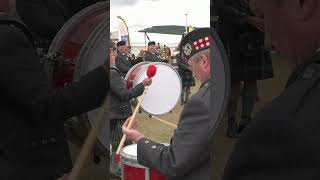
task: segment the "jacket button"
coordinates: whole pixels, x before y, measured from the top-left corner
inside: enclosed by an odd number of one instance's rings
[[[156,149],[156,145],[154,145],[150,148],[155,149]]]

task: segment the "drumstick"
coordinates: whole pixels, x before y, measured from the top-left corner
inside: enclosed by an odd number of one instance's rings
[[[177,125],[170,123],[166,121],[155,116],[150,116],[153,118],[157,120],[170,126],[174,128],[177,128]]]
[[[104,103],[98,113],[96,118],[95,123],[92,128],[92,129],[87,137],[82,149],[69,176],[68,180],[77,180],[80,174],[81,170],[90,154],[90,153],[94,146],[96,141],[97,136],[101,128],[104,124],[109,107],[109,94],[106,98]]]
[[[135,108],[134,112],[131,118],[127,127],[129,129],[130,129],[133,123],[133,121],[135,118],[143,100],[147,92],[148,88],[146,87],[140,100]],[[122,148],[123,147],[126,140],[126,136],[127,135],[123,134],[122,138],[119,144],[116,152],[116,156],[119,155]]]

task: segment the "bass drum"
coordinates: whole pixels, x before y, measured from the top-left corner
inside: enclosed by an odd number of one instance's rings
[[[75,81],[78,81],[81,77],[97,67],[103,65],[107,58],[107,50],[109,46],[109,2],[100,2],[88,7],[71,18],[62,28],[57,34],[50,47],[48,53],[51,54],[58,54],[60,61],[47,61],[45,64],[45,70],[53,87],[56,88],[62,88]],[[78,145],[82,145],[88,134],[91,128],[95,123],[95,117],[99,108],[85,114],[70,119],[65,123],[66,135],[71,142]],[[96,146],[94,154],[99,155],[108,156],[110,147],[108,130],[109,128],[109,123],[107,120],[98,137],[99,140]]]

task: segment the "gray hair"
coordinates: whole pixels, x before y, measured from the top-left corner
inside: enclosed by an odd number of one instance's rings
[[[211,58],[210,59],[211,55],[210,57],[211,52],[210,54],[210,48],[206,48],[208,49],[205,49],[196,53],[189,58],[189,60],[193,60],[198,61],[199,60],[201,55],[204,54],[208,56],[209,58],[210,60]]]

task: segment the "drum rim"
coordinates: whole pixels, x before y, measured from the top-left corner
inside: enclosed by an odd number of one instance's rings
[[[106,14],[106,18],[99,23],[92,32],[86,41],[83,45],[81,49],[77,60],[76,63],[75,69],[73,74],[74,74],[73,82],[75,82],[81,79],[81,77],[88,73],[88,61],[86,61],[90,53],[90,50],[94,47],[95,43],[94,43],[96,39],[102,36],[105,36],[104,31],[108,27],[108,23],[109,19],[107,18],[108,14],[107,16]],[[78,120],[79,119],[83,122],[85,122],[86,126],[90,129],[92,129],[92,124],[90,120],[89,119],[88,112],[77,116]],[[111,147],[105,147],[103,143],[101,141],[99,137],[97,137],[97,144],[98,148],[101,147],[104,155],[110,154],[109,153],[110,149],[109,148]],[[100,9],[95,9],[97,10],[92,12],[100,11],[98,10]],[[100,109],[100,106],[99,108],[96,109]]]
[[[133,159],[137,160],[137,156],[130,155],[124,152],[124,149],[128,147],[137,146],[135,147],[139,146],[136,144],[132,144],[127,146],[126,146],[121,149],[120,153],[120,157],[124,157],[123,156],[129,159]]]
[[[108,18],[106,18],[98,24],[98,26],[94,29],[89,37],[83,46],[81,50],[77,62],[76,60],[76,64],[74,72],[74,77],[73,82],[80,80],[82,76],[88,73],[87,68],[88,70],[88,61],[85,61],[87,57],[88,57],[90,53],[90,49],[92,49],[95,44],[92,42],[95,40],[99,37],[104,35],[104,33],[101,33],[101,29],[102,30],[108,26]],[[88,112],[77,116],[77,118],[83,120],[81,121],[85,121],[86,125],[90,129],[92,129],[92,124],[90,120],[89,119],[89,115],[87,114],[91,111]],[[102,153],[106,154],[109,154],[110,149],[109,148],[111,147],[105,147],[98,135],[97,140],[97,146],[102,148],[104,152]],[[100,107],[96,109],[100,109],[102,107]]]
[[[146,64],[151,63],[151,61],[145,61],[141,62],[137,64],[130,68],[125,77],[125,80],[129,80],[127,79],[131,76],[130,75],[138,66]]]
[[[221,40],[214,28],[210,28],[211,34],[215,43],[216,44],[212,43],[210,46],[210,50],[212,53],[215,46],[216,46],[219,50],[219,54],[220,54],[224,70],[225,81],[223,99],[222,106],[220,107],[220,111],[217,117],[216,122],[213,126],[213,132],[212,139],[213,137],[215,133],[214,133],[217,129],[222,121],[224,114],[225,110],[227,109],[227,105],[229,100],[231,88],[231,78],[229,62],[227,53]],[[212,96],[210,95],[210,103],[213,108],[212,104],[215,103],[213,100]],[[211,68],[210,77],[213,73],[213,63],[210,64]],[[211,58],[214,59],[217,54],[211,53]],[[214,90],[212,87],[210,90],[210,94],[214,94]],[[213,84],[213,78],[211,78],[209,83]],[[209,114],[213,117],[213,111]]]
[[[174,106],[168,111],[163,113],[151,113],[147,111],[141,106],[141,109],[148,114],[153,115],[163,115],[168,113],[174,109],[177,105],[181,96],[182,90],[182,81],[180,75],[176,69],[171,65],[167,63],[161,62],[157,62],[145,61],[140,63],[139,63],[134,66],[130,69],[126,75],[126,80],[127,80],[132,72],[137,66],[138,65],[144,65],[148,64],[152,65],[158,65],[158,64],[167,66],[169,67],[176,73],[179,80],[180,89],[179,94]],[[137,77],[143,73],[139,71],[136,75],[135,79],[133,80],[133,84],[136,84],[137,82],[136,76]]]
[[[76,25],[85,17],[87,17],[87,15],[105,8],[109,7],[109,3],[106,1],[102,1],[104,2],[98,2],[85,8],[74,15],[65,23],[56,35],[52,42],[48,51],[50,53],[56,53],[51,51],[53,51],[53,50],[57,51],[57,48],[62,46],[61,45],[63,44],[65,37],[67,31],[71,28],[69,27],[74,27],[74,25]]]
[[[131,167],[139,168],[149,170],[153,170],[149,168],[139,164],[138,161],[137,156],[130,155],[124,152],[124,149],[127,147],[138,146],[138,144],[132,144],[127,146],[126,146],[121,149],[120,153],[120,157],[122,166],[125,165],[127,165]],[[166,146],[170,146],[170,144],[168,143],[159,143],[164,145]]]
[[[109,7],[109,5],[106,0],[103,2],[98,2],[85,8],[74,15],[65,23],[55,36],[48,50],[48,54],[55,53],[59,52],[59,51],[63,44],[65,40],[67,33],[76,25],[93,12],[96,12],[102,9]],[[52,78],[54,69],[53,62],[47,60],[44,64],[44,69],[48,78],[51,82]]]

